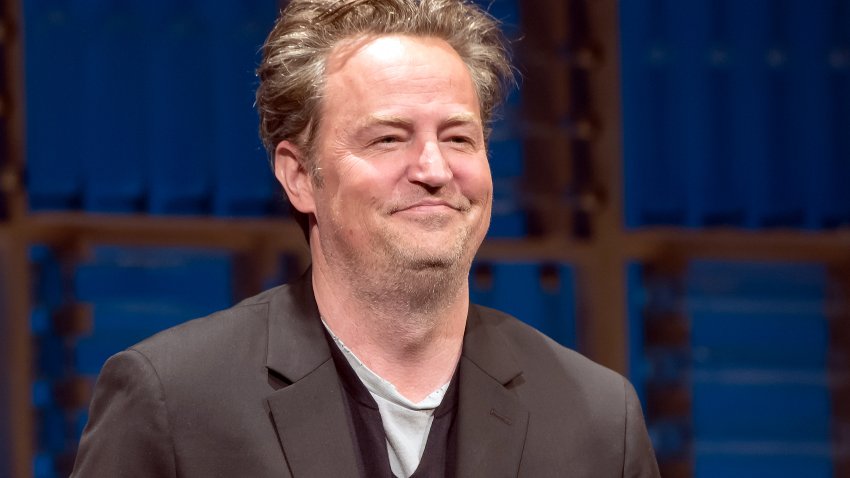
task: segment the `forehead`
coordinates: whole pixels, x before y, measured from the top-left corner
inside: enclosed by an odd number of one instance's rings
[[[439,38],[398,35],[364,36],[342,41],[329,54],[326,63],[326,81],[323,100],[332,104],[339,102],[350,103],[368,103],[374,107],[382,103],[401,104],[405,102],[422,103],[463,104],[469,106],[471,114],[479,115],[478,99],[468,68],[455,50],[445,41]]]
[[[449,56],[460,60],[459,55],[445,40],[435,37],[400,34],[367,34],[343,39],[336,44],[328,55],[326,70],[328,74],[334,73],[345,67],[351,60],[384,60],[388,63],[401,63],[413,59],[407,54],[412,50],[425,51],[429,50],[433,52],[440,51]]]

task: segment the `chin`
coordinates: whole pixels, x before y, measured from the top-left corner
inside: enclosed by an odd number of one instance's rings
[[[405,270],[421,272],[431,271],[444,273],[448,273],[464,267],[468,269],[471,262],[471,254],[469,254],[466,247],[461,247],[447,248],[444,242],[440,247],[429,250],[425,248],[407,249],[402,249],[396,248],[395,254],[398,264]]]
[[[474,231],[466,227],[454,227],[436,231],[412,231],[408,229],[384,229],[378,240],[372,242],[374,250],[383,250],[385,256],[399,268],[412,271],[426,271],[430,270],[448,272],[455,268],[464,266],[468,269],[480,241]]]
[[[444,256],[424,256],[422,257],[408,257],[405,261],[405,268],[410,270],[417,271],[438,270],[445,271],[457,266],[457,260],[454,256],[450,257]]]

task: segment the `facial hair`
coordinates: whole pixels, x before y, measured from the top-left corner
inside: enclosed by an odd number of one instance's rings
[[[480,243],[480,228],[486,229],[489,222],[490,200],[489,196],[481,207],[481,223],[469,224],[464,222],[451,236],[447,243],[438,248],[428,248],[409,237],[404,237],[410,232],[393,227],[395,220],[390,216],[408,205],[417,203],[418,198],[408,198],[393,202],[381,211],[379,224],[363,225],[374,229],[369,234],[368,250],[354,248],[346,241],[340,218],[336,217],[337,211],[330,211],[330,220],[326,221],[330,234],[321,234],[320,239],[328,263],[340,268],[360,300],[367,305],[371,304],[385,313],[397,308],[399,314],[407,314],[414,310],[426,315],[455,299],[462,292],[475,253]],[[416,219],[426,235],[429,230],[445,226],[446,218],[435,215]],[[446,200],[449,204],[463,214],[469,213],[473,206],[467,199],[461,200]]]

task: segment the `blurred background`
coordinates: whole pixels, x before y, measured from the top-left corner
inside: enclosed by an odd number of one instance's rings
[[[509,311],[561,342],[628,376],[637,388],[664,477],[850,477],[850,49],[850,0],[479,0],[505,27],[522,80],[501,111],[488,147],[496,189],[492,226],[471,273],[473,301]],[[69,474],[96,375],[108,356],[162,329],[221,308],[300,274],[309,262],[308,250],[274,181],[258,138],[253,98],[260,47],[281,5],[277,0],[11,0],[0,6],[0,457],[0,477],[57,477]]]

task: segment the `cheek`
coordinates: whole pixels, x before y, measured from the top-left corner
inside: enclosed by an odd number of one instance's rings
[[[396,186],[402,182],[405,177],[405,162],[397,157],[390,157],[377,160],[361,160],[357,167],[350,168],[342,179],[347,183],[348,192],[362,200],[364,198],[370,198],[374,200],[380,200],[392,192]]]
[[[367,170],[350,171],[349,176],[344,178],[340,185],[337,196],[335,199],[338,209],[344,210],[352,216],[368,216],[372,211],[381,210],[393,195],[394,188],[396,183],[389,177],[376,169],[372,168]]]
[[[488,161],[484,159],[469,161],[461,161],[454,165],[453,172],[456,181],[466,196],[473,197],[484,198],[492,195],[492,179]]]

